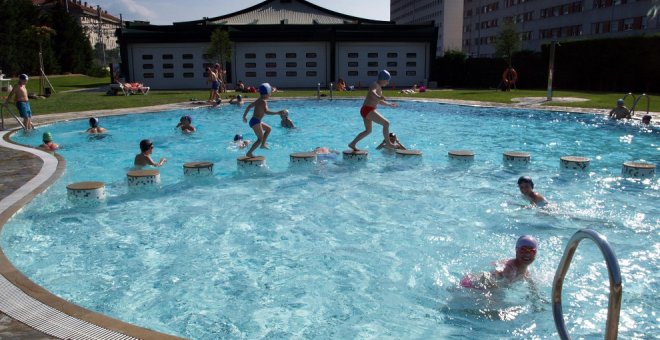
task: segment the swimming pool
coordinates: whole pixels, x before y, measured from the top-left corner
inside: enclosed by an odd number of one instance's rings
[[[271,150],[256,151],[267,158],[268,170],[255,173],[237,172],[236,157],[244,153],[228,143],[237,132],[254,139],[236,106],[101,118],[101,125],[111,129],[108,138],[92,139],[81,133],[88,126],[85,120],[59,123],[40,130],[52,131],[68,164],[64,176],[6,224],[0,236],[3,250],[18,269],[53,293],[89,309],[151,329],[195,339],[238,338],[350,338],[543,337],[555,334],[549,301],[552,278],[568,238],[579,228],[593,228],[607,236],[621,263],[624,287],[620,334],[627,339],[657,334],[658,274],[660,210],[657,203],[660,190],[658,178],[643,181],[620,178],[622,162],[636,159],[660,164],[660,132],[591,115],[494,108],[480,108],[402,101],[397,109],[381,109],[404,145],[424,151],[421,164],[373,149],[380,141],[379,127],[359,145],[370,150],[369,160],[361,165],[330,161],[311,168],[289,166],[289,153],[325,146],[340,150],[363,128],[358,112],[360,101],[272,101],[271,110],[287,108],[298,129],[280,129],[278,117],[265,118],[274,128],[270,140]],[[604,327],[607,303],[607,272],[596,248],[587,242],[580,247],[566,280],[564,306],[570,333],[588,338],[600,336]],[[483,295],[457,288],[462,274],[490,269],[493,261],[513,257],[515,240],[519,234],[534,234],[540,241],[539,254],[531,269],[542,298],[531,297],[528,285],[522,284]],[[167,157],[169,162],[161,169],[161,186],[156,190],[128,191],[125,175],[143,137],[155,143],[154,158]],[[95,179],[107,183],[108,203],[97,207],[80,207],[67,202],[65,184]],[[548,210],[524,209],[515,182],[521,174],[533,176],[537,190],[558,206]],[[201,160],[215,162],[213,178],[184,179],[181,164]],[[559,171],[559,156],[580,155],[592,158],[591,170],[581,173]],[[525,169],[503,166],[502,152],[521,149],[532,153],[532,163]],[[476,152],[475,162],[468,166],[448,162],[447,150],[467,148]],[[199,132],[184,136],[173,129],[182,114],[190,114]],[[38,145],[41,135],[15,135],[16,142]]]

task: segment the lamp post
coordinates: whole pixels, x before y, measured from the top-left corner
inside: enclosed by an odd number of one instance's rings
[[[551,43],[549,54],[549,69],[548,74],[547,97],[547,101],[552,101],[553,93],[552,85],[553,79],[554,67],[555,55],[555,51],[557,43],[558,42],[554,39]]]

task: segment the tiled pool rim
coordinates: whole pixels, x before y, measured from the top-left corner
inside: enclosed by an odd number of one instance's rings
[[[9,261],[0,248],[0,311],[21,322],[46,334],[64,339],[181,339],[181,338],[140,327],[91,311],[60,298],[36,284],[17,270]],[[13,142],[8,138],[19,129],[0,131],[0,147],[27,152],[37,156],[44,162],[38,174],[18,189],[0,201],[0,231],[9,219],[39,194],[47,190],[63,173],[65,166],[65,159],[56,153],[52,154]],[[97,117],[115,115],[122,115],[191,108],[187,103],[181,103],[139,108],[84,112],[38,116],[37,124],[42,125],[61,121],[87,119],[92,116]],[[503,107],[578,113],[606,114],[608,110],[569,108],[571,107],[536,107],[465,101],[404,98],[395,99],[481,107]],[[317,100],[308,98],[282,98],[281,100]],[[353,97],[334,100],[354,100],[363,98]]]

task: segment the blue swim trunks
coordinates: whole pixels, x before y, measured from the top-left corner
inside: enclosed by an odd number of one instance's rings
[[[256,118],[252,117],[249,122],[249,126],[252,127],[255,125],[262,123],[261,122],[261,120]]]
[[[30,107],[29,102],[16,102],[16,106],[18,110],[21,117],[24,118],[31,118],[32,116],[31,108]]]
[[[213,81],[211,87],[214,90],[218,90],[219,88],[219,81]]]

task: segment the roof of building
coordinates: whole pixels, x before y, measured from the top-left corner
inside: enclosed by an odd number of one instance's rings
[[[173,23],[176,25],[263,25],[286,24],[298,25],[327,24],[391,24],[391,21],[383,21],[361,18],[348,15],[326,9],[304,0],[266,0],[254,6],[232,13],[221,16],[194,21]]]
[[[97,8],[86,2],[77,1],[73,0],[32,0],[33,5],[37,6],[41,6],[45,7],[52,6],[59,3],[64,6],[66,1],[68,1],[69,11],[77,14],[81,14],[91,16],[98,16],[99,14]],[[102,18],[110,21],[119,22],[122,20],[110,14],[105,11],[101,10],[100,13]]]

